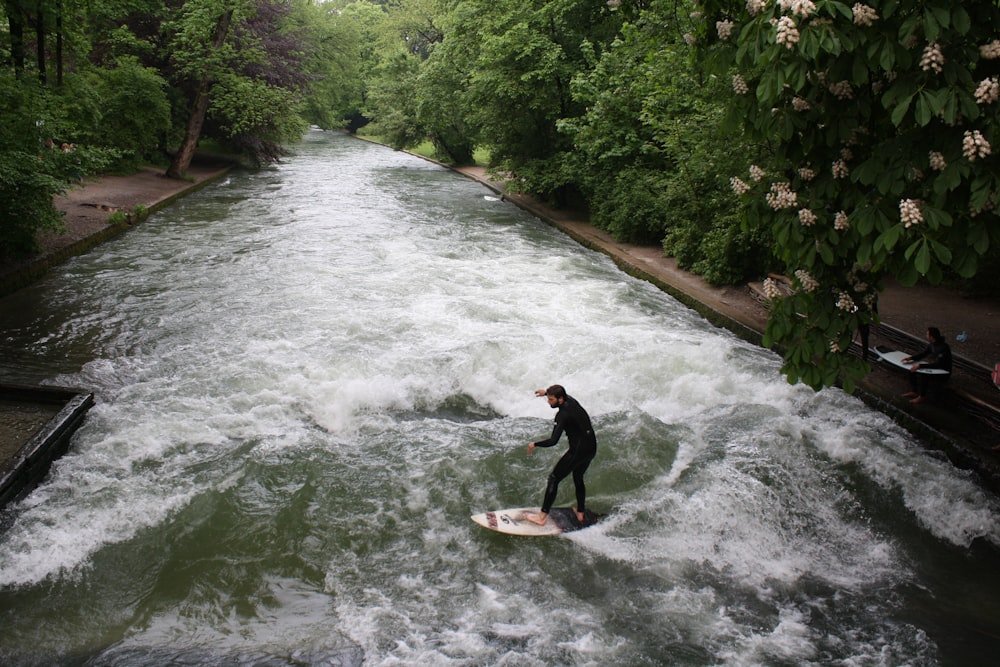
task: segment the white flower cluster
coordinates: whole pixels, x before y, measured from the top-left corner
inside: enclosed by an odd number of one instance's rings
[[[730,180],[730,184],[734,192],[738,195],[742,195],[750,190],[750,186],[739,178],[734,176]]]
[[[810,293],[819,288],[819,284],[805,269],[798,269],[794,274],[805,291]]]
[[[802,167],[798,170],[798,174],[801,179],[808,182],[814,179],[816,175],[815,171],[809,167]]]
[[[769,277],[763,281],[763,292],[767,298],[773,300],[782,296],[781,290],[776,281]]]
[[[756,182],[758,182],[762,180],[766,174],[765,174],[764,170],[757,165],[751,165],[749,169],[750,178]]]
[[[841,210],[836,215],[834,221],[834,228],[839,231],[845,231],[850,228],[848,216],[845,211]]]
[[[855,3],[852,8],[853,18],[855,24],[861,26],[871,26],[879,17],[875,9],[865,4],[859,3]]]
[[[935,151],[931,151],[929,154],[929,163],[931,168],[936,171],[941,171],[946,168],[947,164],[945,159],[942,153]]]
[[[901,220],[906,228],[919,224],[923,221],[923,217],[919,207],[919,200],[906,199],[900,201],[899,206]]]
[[[940,45],[936,42],[932,42],[926,46],[923,52],[920,63],[921,68],[925,71],[932,71],[939,74],[942,71],[945,60]]]
[[[683,34],[683,39],[688,46],[693,46],[697,41],[695,36],[688,33]]]
[[[798,96],[795,96],[792,101],[792,105],[795,110],[799,112],[809,110],[811,106],[808,101]]]
[[[607,0],[606,4],[607,4],[608,7],[616,9],[620,7],[621,1],[622,0]]]
[[[782,11],[790,11],[794,14],[803,17],[807,17],[814,13],[816,8],[814,3],[810,0],[778,0],[778,4]]]
[[[993,59],[1000,58],[1000,40],[993,40],[993,41],[980,47],[980,56],[984,59]]]
[[[830,342],[829,348],[831,353],[838,354],[841,352],[841,349],[838,342],[835,340]]]
[[[798,205],[797,194],[792,190],[789,182],[778,182],[771,185],[770,191],[766,194],[765,198],[769,206],[774,210],[779,210],[794,207]]]
[[[853,89],[849,81],[843,80],[835,83],[830,84],[828,88],[831,94],[842,100],[853,99],[854,94]]]
[[[716,28],[719,38],[726,41],[731,35],[735,24],[729,20],[716,21]]]
[[[845,146],[845,147],[841,148],[840,153],[841,158],[846,161],[850,161],[853,157],[853,153],[850,148]]]
[[[1000,99],[1000,80],[997,76],[982,80],[975,92],[975,97],[978,104],[990,104]]]
[[[782,16],[777,22],[776,43],[783,45],[790,49],[798,42],[800,36],[794,20],[790,17],[786,16]]]
[[[815,213],[809,209],[805,208],[799,209],[798,215],[800,223],[804,226],[809,227],[813,226],[817,222],[817,217]]]
[[[732,84],[734,92],[739,95],[746,95],[749,91],[749,86],[740,74],[734,74],[732,80]]]
[[[963,154],[970,162],[990,155],[991,151],[991,147],[989,143],[978,130],[973,130],[964,132],[963,145]]]
[[[752,16],[755,16],[760,13],[764,9],[766,4],[766,0],[747,0],[746,5],[747,12]]]
[[[846,312],[853,312],[856,308],[855,302],[847,292],[843,291],[838,292],[837,308]]]
[[[832,164],[832,175],[837,179],[846,178],[849,174],[849,169],[845,160],[841,159],[836,161]]]

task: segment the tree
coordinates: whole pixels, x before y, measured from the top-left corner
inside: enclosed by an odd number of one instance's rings
[[[747,203],[747,223],[770,228],[787,271],[794,279],[795,294],[784,296],[767,284],[773,305],[764,341],[783,350],[785,376],[816,388],[840,382],[848,391],[868,367],[845,353],[858,327],[875,319],[874,307],[881,282],[889,276],[907,285],[923,279],[936,284],[949,275],[972,276],[978,271],[978,259],[1000,240],[995,208],[1000,174],[991,146],[1000,128],[997,115],[1000,7],[994,0],[897,0],[852,6],[832,0],[706,0],[699,37],[701,55],[732,81],[731,119],[769,150],[758,153],[761,161],[731,182]]]
[[[174,39],[175,59],[179,63],[178,71],[191,77],[195,83],[186,129],[180,147],[167,170],[167,175],[179,179],[185,175],[194,156],[208,109],[212,85],[228,70],[229,50],[226,46],[226,41],[234,15],[242,0],[189,0],[184,6]]]

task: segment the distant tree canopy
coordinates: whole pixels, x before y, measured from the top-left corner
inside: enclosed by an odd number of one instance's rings
[[[838,383],[850,389],[867,367],[846,352],[858,328],[872,322],[883,281],[960,281],[994,290],[1000,275],[1000,229],[995,212],[1000,173],[993,149],[1000,123],[1000,7],[995,0],[874,0],[852,3],[830,0],[254,0],[97,0],[92,3],[3,0],[0,11],[0,154],[0,254],[30,249],[37,226],[59,225],[50,197],[81,173],[173,154],[170,173],[182,175],[197,143],[208,138],[260,164],[276,160],[307,125],[365,131],[400,149],[430,141],[440,159],[468,164],[478,148],[489,154],[491,172],[514,188],[557,204],[585,207],[594,222],[621,240],[661,245],[667,255],[718,285],[784,273],[793,281],[791,295],[765,279],[772,307],[765,341],[782,351],[786,376],[816,388]],[[75,152],[48,149],[48,141],[76,144]]]

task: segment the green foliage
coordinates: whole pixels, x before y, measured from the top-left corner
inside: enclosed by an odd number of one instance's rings
[[[156,70],[140,65],[135,58],[122,58],[111,68],[94,70],[90,74],[86,89],[100,100],[100,112],[99,125],[88,128],[88,135],[94,143],[117,149],[124,155],[130,156],[129,163],[135,164],[163,153],[165,147],[163,143],[171,127],[171,106],[167,96],[166,82]]]
[[[786,376],[818,388],[838,381],[849,384],[866,372],[866,365],[843,354],[859,325],[869,321],[880,281],[888,275],[906,285],[924,279],[936,284],[950,272],[967,277],[977,273],[979,257],[1000,240],[994,207],[1000,172],[987,144],[1000,136],[996,100],[989,91],[998,74],[996,28],[1000,21],[1000,6],[991,0],[952,3],[941,0],[896,0],[873,7],[831,1],[758,3],[729,0],[706,0],[699,38],[703,56],[716,66],[720,77],[736,77],[729,99],[730,119],[752,137],[773,147],[774,160],[734,184],[746,193],[749,224],[771,230],[787,274],[796,276],[797,293],[776,303],[768,326],[768,341],[784,351]]]
[[[749,149],[739,136],[725,136],[721,128],[724,113],[722,84],[700,70],[681,34],[687,23],[678,19],[674,3],[657,2],[637,15],[637,22],[623,26],[622,36],[605,51],[592,70],[573,79],[574,100],[586,107],[586,113],[575,119],[564,119],[559,126],[574,139],[574,158],[581,187],[590,200],[593,221],[622,241],[663,245],[665,252],[677,258],[680,267],[697,272],[716,284],[737,282],[769,266],[768,236],[740,231],[737,214],[739,203],[728,185],[727,169],[746,160]]]

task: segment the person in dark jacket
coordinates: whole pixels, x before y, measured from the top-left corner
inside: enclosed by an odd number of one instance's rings
[[[526,513],[524,518],[539,525],[543,525],[555,500],[559,483],[572,472],[576,491],[577,505],[574,510],[578,520],[583,523],[585,516],[585,498],[586,494],[584,475],[596,453],[596,438],[589,415],[575,399],[567,395],[562,385],[552,385],[548,389],[535,391],[536,396],[545,396],[553,409],[558,409],[552,433],[548,439],[530,443],[527,450],[530,456],[536,447],[550,447],[556,445],[565,431],[567,437],[568,449],[559,460],[549,476],[540,513]]]
[[[932,387],[936,389],[946,381],[952,370],[952,355],[950,347],[937,327],[929,327],[927,331],[928,346],[921,353],[902,359],[903,363],[913,363],[909,375],[911,391],[902,395],[907,398],[911,398],[910,403],[917,404],[925,402],[927,393]],[[920,373],[919,369],[939,369],[947,371],[948,375]]]

